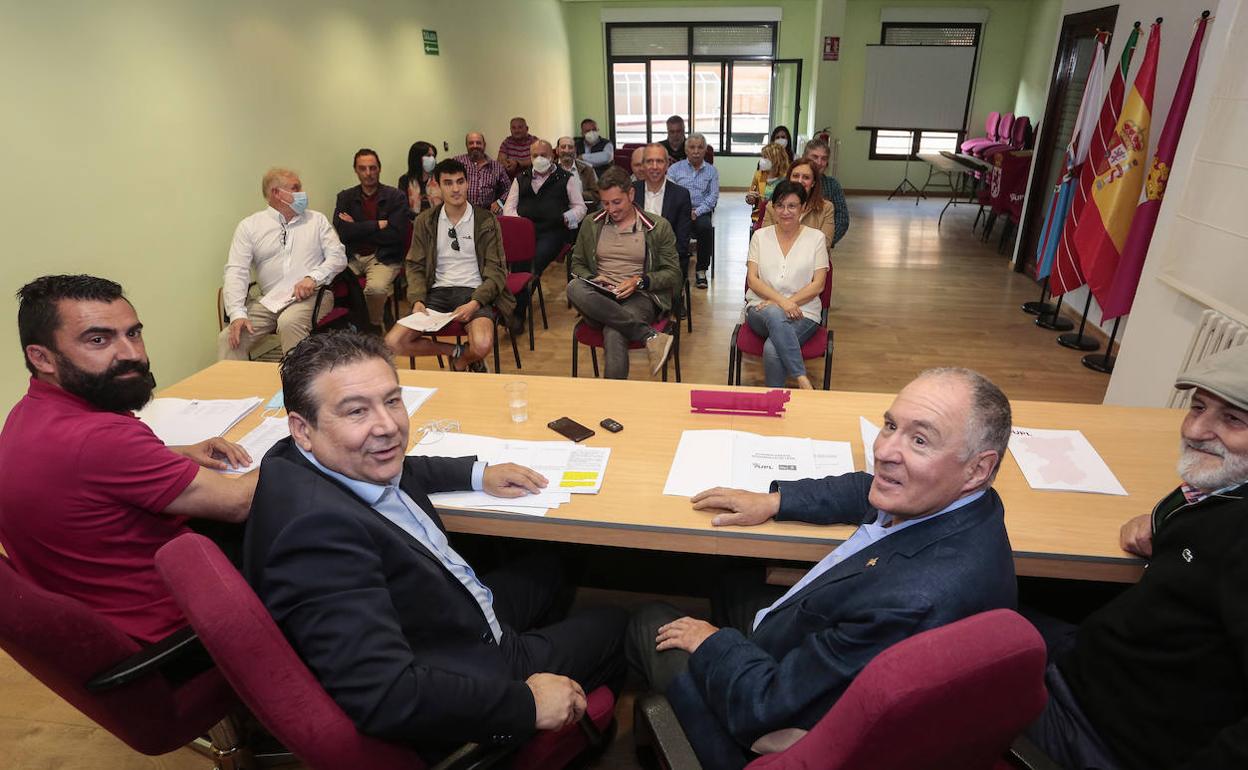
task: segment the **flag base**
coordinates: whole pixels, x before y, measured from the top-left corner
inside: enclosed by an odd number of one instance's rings
[[[1089,355],[1082,357],[1081,361],[1084,366],[1095,371],[1108,374],[1113,372],[1116,357],[1104,353],[1099,355]]]
[[[1022,311],[1031,315],[1051,314],[1055,312],[1055,305],[1046,302],[1036,301],[1022,303],[1021,307]]]
[[[1058,344],[1066,348],[1083,351],[1094,351],[1100,348],[1099,342],[1089,337],[1084,337],[1081,332],[1077,334],[1068,333],[1059,335],[1056,339]]]
[[[1035,323],[1038,327],[1049,330],[1065,332],[1074,328],[1073,322],[1055,313],[1041,314],[1036,318]]]

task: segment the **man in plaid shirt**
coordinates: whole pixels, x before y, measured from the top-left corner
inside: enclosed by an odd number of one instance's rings
[[[467,152],[455,158],[463,164],[467,170],[468,190],[468,200],[471,205],[490,210],[493,214],[498,214],[501,210],[500,200],[506,195],[510,187],[511,179],[502,163],[488,157],[485,151],[486,144],[483,134],[479,132],[470,132],[466,135],[465,142]]]

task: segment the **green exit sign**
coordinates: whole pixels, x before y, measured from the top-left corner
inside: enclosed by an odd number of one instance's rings
[[[437,34],[436,30],[422,30],[422,35],[424,46],[424,51],[426,55],[439,55],[439,48]]]

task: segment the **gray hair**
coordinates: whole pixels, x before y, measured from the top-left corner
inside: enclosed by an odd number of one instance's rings
[[[686,147],[690,142],[699,141],[706,145],[707,145],[707,141],[705,135],[699,132],[695,132],[687,135],[685,142]]]
[[[1008,446],[1012,424],[1012,414],[1009,400],[996,384],[980,373],[970,369],[958,367],[942,367],[923,370],[916,379],[931,377],[953,377],[959,379],[969,387],[971,398],[971,406],[967,430],[966,460],[983,451],[995,451],[998,456],[997,465],[989,479],[994,479]]]
[[[280,185],[282,181],[297,178],[298,174],[293,170],[281,167],[274,167],[267,170],[262,178],[262,195],[267,200],[272,190]]]

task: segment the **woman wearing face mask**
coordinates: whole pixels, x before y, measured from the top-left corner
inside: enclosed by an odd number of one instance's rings
[[[801,353],[801,346],[820,325],[822,308],[820,296],[829,273],[829,257],[825,238],[819,231],[803,225],[801,219],[808,200],[806,189],[799,183],[787,180],[778,183],[768,210],[774,214],[774,222],[758,230],[751,239],[747,259],[746,324],[765,341],[763,354],[766,386],[783,388],[790,379],[803,389],[812,388]]]
[[[441,203],[441,195],[436,181],[432,175],[432,171],[437,162],[437,151],[435,146],[425,141],[416,141],[409,150],[408,161],[408,170],[399,178],[398,189],[406,191],[409,199],[409,205],[414,216],[424,210],[435,207]]]
[[[791,164],[794,157],[792,136],[786,126],[780,125],[775,127],[771,133],[770,138],[771,143],[779,144],[785,151]]]
[[[772,143],[764,146],[758,169],[746,194],[746,202],[755,207],[751,215],[752,231],[760,226],[763,214],[765,202],[769,200],[777,184],[786,178],[790,163],[789,159],[780,145]]]
[[[801,218],[801,224],[821,231],[826,239],[829,253],[833,247],[835,228],[834,207],[832,203],[823,199],[821,185],[818,180],[818,174],[808,159],[800,158],[789,167],[788,180],[801,185],[806,192]],[[776,222],[772,203],[768,203],[762,219],[761,227],[766,227]]]

